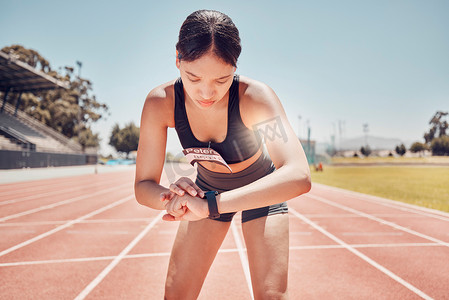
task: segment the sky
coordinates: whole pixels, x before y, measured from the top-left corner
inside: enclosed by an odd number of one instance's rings
[[[36,50],[49,61],[53,69],[66,66],[76,67],[76,61],[82,61],[81,76],[93,82],[93,93],[98,101],[109,105],[109,115],[97,122],[92,129],[101,136],[101,153],[106,155],[112,152],[108,143],[112,127],[116,122],[122,127],[131,121],[139,126],[142,107],[147,94],[155,87],[178,77],[179,71],[175,65],[175,46],[181,24],[190,13],[199,9],[212,9],[221,11],[230,16],[238,28],[242,42],[242,52],[237,65],[237,73],[262,81],[274,89],[284,107],[291,125],[300,137],[305,138],[308,126],[313,140],[330,143],[332,134],[338,139],[364,136],[363,124],[368,124],[368,134],[376,137],[397,138],[405,142],[423,141],[423,135],[429,128],[429,121],[436,111],[449,111],[449,1],[394,0],[364,1],[195,1],[50,1],[0,0],[0,48],[16,44]],[[181,149],[174,130],[169,129],[167,151],[178,154]]]

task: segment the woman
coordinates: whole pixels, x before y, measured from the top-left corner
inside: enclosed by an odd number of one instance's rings
[[[235,74],[237,61],[241,51],[239,32],[230,18],[221,12],[201,10],[190,14],[181,27],[176,48],[176,65],[180,72],[180,78],[162,85],[152,90],[147,97],[142,113],[136,171],[135,194],[139,203],[155,209],[166,210],[165,220],[181,220],[171,255],[165,289],[165,299],[196,299],[209,269],[228,230],[234,213],[242,210],[242,226],[250,268],[253,292],[256,299],[268,298],[283,299],[288,298],[287,287],[289,236],[287,201],[310,190],[310,172],[304,152],[288,121],[278,97],[268,86],[255,80]],[[195,184],[188,178],[181,178],[167,189],[159,184],[164,163],[168,127],[175,128],[186,155],[197,162],[197,176]]]

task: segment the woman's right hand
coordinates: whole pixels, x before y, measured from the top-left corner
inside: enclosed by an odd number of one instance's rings
[[[187,209],[186,205],[182,205],[182,203],[178,198],[182,196],[180,196],[171,191],[168,191],[161,194],[161,198],[160,199],[164,204],[167,214],[168,214],[174,217],[172,218],[177,218],[181,217],[186,213]]]
[[[171,195],[172,195],[171,200],[166,200],[165,206],[167,214],[163,215],[163,220],[168,221],[179,221],[183,220],[190,221],[194,221],[202,219],[207,218],[209,213],[208,207],[207,200],[197,197],[192,196],[188,193],[183,196],[179,196],[176,194],[170,191]]]
[[[164,204],[167,210],[173,217],[178,218],[185,214],[187,209],[185,206],[180,206],[178,201],[171,201],[177,196],[184,196],[186,191],[190,196],[194,197],[199,196],[197,197],[204,198],[204,193],[190,178],[186,177],[181,177],[174,183],[170,184],[170,190],[166,192],[160,194],[160,199]]]

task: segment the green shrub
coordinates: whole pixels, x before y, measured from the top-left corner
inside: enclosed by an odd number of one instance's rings
[[[435,155],[449,155],[449,136],[441,136],[443,137],[436,138],[432,140],[431,145],[432,154]]]

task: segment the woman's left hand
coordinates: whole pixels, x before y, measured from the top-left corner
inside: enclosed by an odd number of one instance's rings
[[[170,191],[175,193],[179,195],[179,196],[183,196],[186,192],[192,196],[195,196],[204,197],[204,191],[201,190],[190,178],[186,177],[180,177],[176,182],[172,183],[169,187]]]

